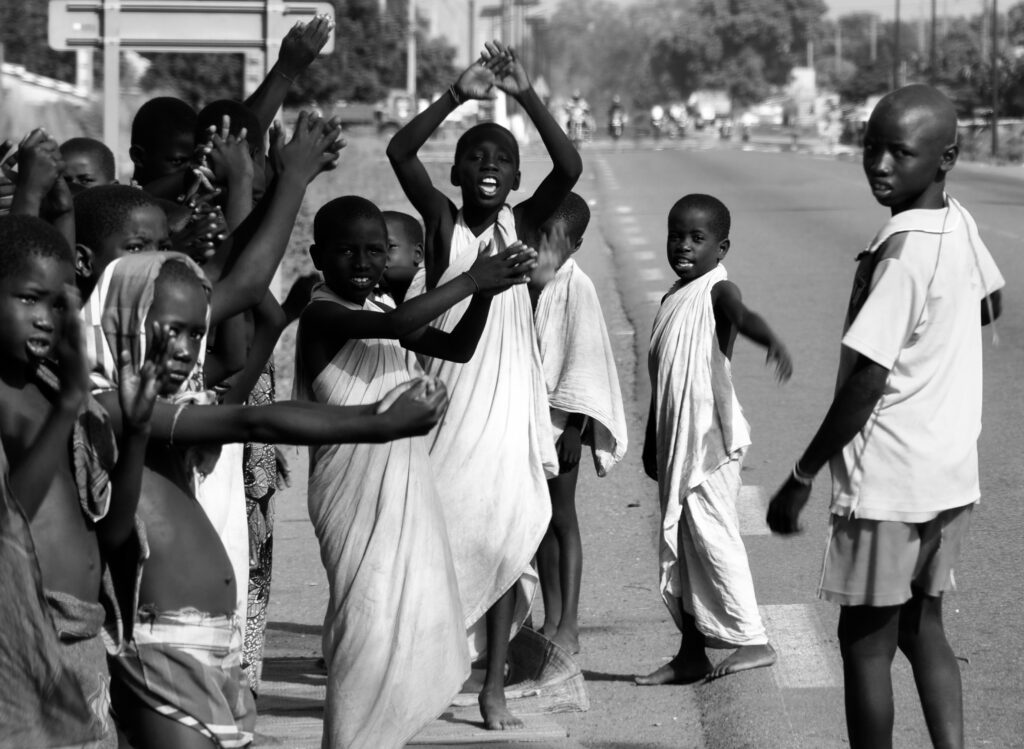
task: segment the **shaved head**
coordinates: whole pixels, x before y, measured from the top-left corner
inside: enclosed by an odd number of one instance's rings
[[[915,84],[906,86],[888,94],[879,101],[870,117],[895,116],[909,119],[924,126],[930,136],[941,139],[944,146],[956,143],[957,131],[957,117],[954,105],[946,96],[933,87],[922,84]]]

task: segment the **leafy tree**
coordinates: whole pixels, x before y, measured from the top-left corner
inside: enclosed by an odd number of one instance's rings
[[[3,56],[5,61],[23,66],[33,73],[71,82],[75,81],[75,54],[71,52],[56,52],[48,46],[48,0],[20,0],[16,2],[0,2],[0,42],[3,46]]]

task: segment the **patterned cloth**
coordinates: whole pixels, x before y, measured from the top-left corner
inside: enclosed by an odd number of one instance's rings
[[[162,715],[196,730],[219,746],[228,749],[247,746],[252,742],[256,716],[255,706],[241,664],[241,626],[238,617],[216,616],[189,609],[159,613],[147,606],[139,610],[134,626],[134,638],[118,657],[111,659],[111,673],[138,699]]]
[[[43,747],[79,745],[100,735],[100,727],[92,716],[81,686],[63,662],[59,641],[44,599],[39,566],[27,519],[9,492],[7,460],[0,442],[0,601],[0,672],[3,676],[3,687],[0,691],[0,747]]]
[[[243,667],[253,692],[258,693],[262,669],[267,609],[270,591],[273,542],[273,528],[277,482],[277,458],[275,446],[257,443],[247,443],[244,450],[243,463],[249,543],[249,574],[247,615],[243,651]],[[247,401],[247,405],[259,406],[273,403],[275,399],[275,376],[273,358],[267,362]]]

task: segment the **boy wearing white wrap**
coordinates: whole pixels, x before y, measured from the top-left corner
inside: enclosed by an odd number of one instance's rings
[[[430,358],[423,364],[428,373],[441,377],[451,396],[448,412],[430,438],[430,453],[449,530],[466,625],[470,629],[471,649],[485,650],[487,671],[479,702],[486,727],[495,731],[519,727],[523,723],[507,709],[504,686],[507,647],[514,626],[527,614],[530,594],[517,596],[517,583],[531,578],[530,563],[548,526],[551,511],[546,479],[558,470],[529,294],[524,287],[516,287],[495,298],[475,356],[465,366]],[[534,91],[526,73],[511,49],[498,42],[488,44],[480,58],[463,73],[449,91],[397,133],[386,150],[401,185],[425,223],[426,288],[430,289],[466,270],[482,246],[492,242],[497,253],[524,237],[533,236],[574,185],[582,170],[581,158]],[[467,131],[457,143],[451,181],[461,189],[463,205],[461,211],[436,187],[416,153],[454,108],[467,99],[493,99],[495,86],[514,97],[535,125],[552,158],[553,168],[531,197],[513,208],[506,203],[509,193],[519,186],[519,152],[513,133],[493,123],[482,123]],[[466,311],[462,301],[434,322],[438,327],[450,331]]]
[[[662,516],[660,552],[662,596],[683,636],[678,654],[667,664],[635,681],[641,685],[679,684],[774,664],[776,658],[760,618],[745,549],[740,535],[736,505],[741,485],[740,470],[743,456],[750,443],[749,429],[733,389],[730,360],[737,332],[767,349],[767,362],[774,363],[778,380],[787,381],[793,368],[786,348],[761,317],[744,306],[739,290],[720,263],[729,249],[730,216],[727,208],[713,196],[694,194],[681,198],[668,213],[667,261],[680,279],[664,298],[654,322],[649,354],[652,397],[643,454],[645,472],[658,482]],[[709,644],[733,646],[737,650],[713,667],[704,648]]]
[[[321,445],[311,452],[308,503],[330,585],[330,601],[324,624],[323,645],[328,674],[323,747],[385,749],[401,747],[451,702],[470,673],[461,604],[446,528],[424,438],[373,444]],[[470,268],[452,280],[391,310],[371,298],[388,264],[388,234],[381,210],[364,198],[349,196],[330,201],[316,213],[311,256],[324,277],[299,321],[296,396],[318,403],[353,406],[375,403],[390,390],[412,379],[404,348],[442,358],[467,362],[475,350],[495,293],[524,281],[534,254],[519,244],[498,255],[479,254]],[[450,306],[465,299],[469,309],[450,333],[426,325]]]
[[[579,652],[578,610],[582,567],[582,546],[575,504],[576,487],[583,444],[591,445],[596,471],[601,478],[626,454],[627,432],[616,366],[598,295],[592,281],[568,254],[579,249],[591,215],[585,199],[571,191],[542,228],[537,268],[530,279],[531,296],[536,296],[535,321],[559,463],[559,474],[548,481],[552,507],[552,521],[536,555],[546,616],[541,633],[571,653]]]

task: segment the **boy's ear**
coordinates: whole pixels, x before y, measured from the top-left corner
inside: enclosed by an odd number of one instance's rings
[[[94,252],[84,244],[78,243],[75,245],[74,258],[75,276],[82,278],[90,278],[93,276],[94,264]]]
[[[955,142],[947,146],[943,151],[939,167],[939,171],[944,175],[953,169],[957,161],[959,152],[959,144]]]
[[[144,165],[146,153],[144,147],[134,144],[129,147],[129,155],[131,160],[136,167],[141,167]]]
[[[514,191],[519,189],[521,177],[521,172],[517,169],[514,179],[513,184],[511,189]]]
[[[730,239],[726,238],[720,242],[719,247],[719,258],[720,260],[726,256],[730,247]]]
[[[314,267],[318,270],[322,270],[320,263],[320,252],[315,244],[311,244],[309,248],[309,254],[313,263]]]
[[[423,248],[422,243],[415,243],[413,250],[413,257],[414,263],[418,266],[422,263],[423,259]]]

